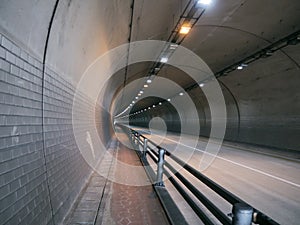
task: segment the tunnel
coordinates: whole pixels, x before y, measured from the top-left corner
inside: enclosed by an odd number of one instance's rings
[[[300,39],[300,2],[295,0],[61,0],[0,0],[0,225],[119,224],[299,224],[300,218]]]

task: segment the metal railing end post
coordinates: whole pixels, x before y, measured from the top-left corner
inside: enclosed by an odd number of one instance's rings
[[[159,187],[165,187],[163,179],[164,167],[164,165],[165,161],[164,163],[165,158],[164,160],[165,152],[166,152],[165,149],[161,148],[160,147],[158,151],[159,155],[157,166],[157,180],[155,184],[154,185],[154,186]]]
[[[146,137],[144,140],[143,152],[142,155],[143,159],[146,159],[146,156],[148,144],[148,140]]]
[[[232,212],[233,217],[232,221],[232,225],[250,225],[252,224],[253,212],[253,208],[250,206],[244,203],[237,203],[233,205]]]

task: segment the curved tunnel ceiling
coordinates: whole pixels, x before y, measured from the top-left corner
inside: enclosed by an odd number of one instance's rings
[[[1,31],[14,40],[42,61],[46,60],[47,66],[53,69],[75,85],[79,82],[87,68],[99,57],[115,47],[131,42],[146,40],[167,40],[189,0],[170,1],[166,0],[144,1],[140,0],[119,0],[109,1],[91,0],[83,5],[82,0],[32,1],[3,0],[1,4],[0,11],[0,23]],[[191,50],[204,60],[214,73],[293,33],[299,31],[299,15],[300,4],[298,0],[285,1],[233,0],[224,1],[220,0],[213,0],[182,43],[182,46]],[[299,101],[299,94],[294,94],[299,82],[299,45],[290,45],[275,53],[272,57],[257,60],[243,71],[234,71],[227,76],[219,78],[240,113],[239,120],[243,121],[243,114],[246,120],[259,116],[262,120],[274,116],[292,115],[297,120],[296,112],[299,108],[298,104],[293,108],[287,106]],[[151,63],[141,63],[119,71],[108,84],[105,90],[101,90],[102,104],[112,115],[116,115],[123,111],[135,97],[142,86],[142,81],[127,93],[122,102],[113,102],[117,95],[125,85],[139,78],[145,78],[151,67]],[[189,87],[194,81],[189,77],[182,74],[179,70],[165,66],[157,76],[177,80],[183,88]],[[278,108],[273,113],[261,105],[271,99],[271,103],[276,102]],[[172,97],[178,90],[167,90]],[[47,53],[45,47],[48,33],[49,37]],[[287,88],[294,91],[283,93]],[[286,73],[285,78],[280,74]],[[112,107],[114,103],[118,108]]]
[[[299,29],[298,23],[299,19],[297,12],[299,5],[295,0],[294,3],[281,1],[276,3],[269,1],[232,1],[228,2],[220,1],[213,1],[213,4],[208,7],[191,32],[184,41],[182,45],[193,51],[204,60],[214,72],[216,72],[252,54],[256,51],[263,48],[296,31]],[[159,36],[158,27],[166,26],[168,20],[161,18],[161,25],[153,20],[153,16],[148,16],[146,12],[140,9],[140,2],[136,1],[137,6],[133,14],[135,23],[133,23],[132,30],[132,37],[136,37],[132,41],[147,39]],[[187,87],[192,84],[188,77],[184,78],[180,73],[172,73],[175,71],[169,71],[166,68],[157,75],[173,79],[179,78],[183,87]],[[295,56],[289,53],[289,48],[284,48],[281,53],[275,55],[281,55],[283,61],[293,61],[296,71],[299,64]],[[160,5],[156,2],[152,3],[147,2],[146,8],[151,9],[155,5]],[[128,79],[131,74],[137,73],[133,68],[128,74]],[[172,27],[169,27],[164,30],[170,34]],[[128,99],[134,99],[136,93],[133,93]],[[144,68],[146,72],[143,76],[147,76],[147,67]],[[267,61],[272,65],[272,59]],[[226,79],[222,78],[223,82],[227,83]],[[143,27],[142,31],[138,30],[139,27]],[[131,102],[124,103],[125,107]],[[159,11],[155,19],[159,17]],[[253,74],[251,70],[247,73]],[[291,49],[299,48],[294,46]],[[141,88],[143,84],[136,88]],[[170,11],[166,7],[166,11]],[[177,15],[175,11],[173,15]],[[165,37],[169,36],[166,33]],[[174,22],[171,26],[174,26]]]
[[[188,3],[197,4],[195,0],[0,0],[0,89],[1,128],[0,145],[1,187],[0,196],[3,207],[0,222],[7,224],[27,223],[36,224],[61,224],[84,187],[93,170],[98,170],[98,161],[119,144],[113,133],[114,116],[133,114],[144,109],[143,113],[132,115],[123,120],[129,124],[147,127],[152,123],[156,128],[163,119],[168,130],[185,134],[200,136],[209,141],[205,145],[210,151],[210,140],[220,143],[224,140],[234,144],[239,143],[257,147],[258,154],[264,146],[282,152],[282,156],[295,152],[299,156],[300,146],[300,75],[300,0],[211,0],[211,4],[191,15],[194,23],[189,33],[180,42],[169,61],[161,68],[148,88],[150,95],[141,95],[134,107],[121,114],[135,98],[143,86],[156,60],[147,60],[130,64],[136,57],[134,50],[145,55],[152,55],[159,59],[161,46],[142,51],[137,43],[174,40],[174,29],[179,19],[182,23],[186,18],[181,16]],[[190,71],[197,71],[193,77],[188,75],[185,70],[169,65],[173,58],[188,65],[190,56],[196,56],[202,59],[201,70],[196,67],[189,67]],[[291,212],[299,220],[293,195],[289,206],[279,214],[277,207],[273,216],[283,223],[292,219]],[[287,205],[283,197],[273,198],[277,189],[274,185],[275,192],[270,191],[265,207],[267,213],[271,202]],[[284,164],[277,170],[282,170],[279,180],[292,171]],[[222,94],[220,99],[211,98],[205,91],[215,92],[216,88]],[[266,162],[260,153],[252,160],[260,162],[255,169]],[[120,48],[124,51],[112,57],[109,53]],[[84,83],[88,71],[93,71],[90,81]],[[188,54],[176,54],[181,48],[190,50]],[[264,196],[271,183],[266,183],[261,192]],[[297,171],[292,176],[298,188]],[[167,80],[174,85],[166,87],[162,81]],[[221,169],[232,177],[231,172],[221,165]],[[110,74],[109,68],[120,67]],[[244,181],[244,175],[233,174]],[[248,158],[243,153],[237,160]],[[292,194],[296,189],[291,185]],[[283,184],[290,186],[291,182]]]

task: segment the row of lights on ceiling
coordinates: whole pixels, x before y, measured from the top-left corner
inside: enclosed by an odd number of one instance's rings
[[[173,52],[177,49],[178,45],[177,43],[172,43],[168,46],[167,50],[164,50],[162,55],[165,55],[160,58],[160,63],[164,64],[168,62],[169,58],[168,56],[172,55]],[[193,26],[188,22],[184,22],[186,23],[183,23],[178,32],[180,34],[184,36],[188,34],[191,30]],[[162,66],[158,67],[155,67],[153,71],[152,70],[153,74],[149,76],[148,77],[144,85],[142,86],[147,89],[152,82],[153,77],[160,71],[161,67]],[[118,117],[123,114],[131,108],[141,96],[144,92],[143,88],[137,95],[133,101],[130,104],[123,112],[116,116],[117,117]],[[199,0],[194,4],[199,7],[206,6],[210,4],[211,4],[212,0]],[[203,87],[205,83],[203,83],[199,85],[201,86],[199,87]],[[146,109],[139,111],[139,113],[146,111]],[[184,93],[179,93],[180,96],[184,95],[182,94]],[[119,118],[129,117],[130,115],[128,116],[121,117]],[[132,115],[138,114],[138,112],[136,112]],[[167,101],[171,101],[170,97]],[[159,105],[163,104],[160,101]],[[155,105],[153,105],[153,108],[155,108]]]
[[[179,32],[181,34],[185,35],[189,33],[192,27],[191,26],[188,22],[187,24],[183,24],[180,29]],[[211,4],[212,0],[199,0],[198,2],[197,0],[197,5],[200,6],[204,5],[206,6],[210,4]]]
[[[259,59],[271,57],[275,52],[290,45],[296,45],[300,43],[300,32],[296,30],[296,32],[288,36],[283,38],[272,44],[263,49],[262,49],[247,57],[239,62],[232,65],[216,73],[216,77],[224,76],[231,72],[235,70],[242,70],[252,63]]]
[[[144,90],[140,90],[138,94],[135,98],[135,100],[133,100],[130,104],[124,111],[126,111],[133,107],[133,106],[136,102],[142,95],[143,93],[144,95]],[[147,107],[146,109],[142,110],[139,111],[129,115],[121,117],[119,118],[123,118],[139,114],[143,112],[146,112],[147,111]],[[148,85],[152,83],[152,82],[151,78],[150,80],[149,78],[146,82],[146,84],[144,84],[144,88],[146,88],[150,86]],[[183,96],[184,94],[185,93],[181,92],[180,91],[179,96]],[[206,84],[202,83],[198,86],[203,87],[204,87],[204,85]],[[171,102],[171,98],[168,98],[167,101],[170,102]],[[159,102],[158,105],[162,105],[162,102]],[[157,105],[153,105],[152,108],[155,108],[156,106]],[[148,107],[148,109],[151,109],[151,107]],[[122,112],[121,114],[123,114]]]
[[[119,118],[128,118],[128,117],[137,115],[153,108],[157,108],[155,107],[160,106],[164,103],[160,102],[156,105],[152,105],[152,107],[149,107],[133,113]],[[135,103],[135,101],[131,101],[133,102],[129,105],[127,110],[131,108]],[[145,92],[142,90],[140,91],[138,96],[140,96]],[[180,91],[179,96],[183,96],[184,94],[185,93],[181,92]],[[204,85],[206,84],[202,83],[201,82],[200,87],[204,87]],[[171,98],[168,98],[167,101],[170,102],[171,102]],[[135,98],[138,99],[138,97]]]
[[[119,118],[124,118],[136,115],[147,111],[148,110],[152,109],[153,108],[157,108],[155,107],[160,106],[164,103],[160,102],[156,105],[154,105],[156,104],[152,105],[152,107],[149,107],[133,113]],[[136,101],[132,101],[132,102],[129,106],[129,108],[131,108],[135,102]],[[185,93],[181,92],[180,91],[179,96],[183,96],[184,94]],[[168,98],[167,101],[170,102],[171,102],[171,98]],[[140,91],[140,93],[143,93],[143,91]]]
[[[179,32],[181,34],[185,35],[189,33],[191,29],[191,26],[188,24],[183,24],[180,29]],[[141,90],[132,102],[129,106],[129,108],[128,109],[132,107],[136,100],[138,100],[140,96],[144,93],[143,90]],[[202,5],[209,5],[211,2],[211,0],[199,0],[197,3],[197,4]],[[152,78],[149,78],[146,81],[146,85],[145,83],[143,87],[146,88],[150,86],[148,85],[152,83]],[[172,50],[177,50],[175,49],[179,46],[176,44],[172,43],[169,45],[169,49]],[[161,57],[160,62],[163,63],[167,63],[168,61],[168,57]],[[156,71],[159,71],[160,68],[155,68]],[[204,85],[205,84],[200,84],[200,87],[203,87]],[[184,94],[182,93],[178,94],[181,96]],[[168,99],[168,101],[171,101],[171,99]],[[153,105],[153,108],[155,108],[155,105]],[[155,75],[156,74],[152,75],[155,76]],[[141,110],[140,112],[142,112]],[[146,109],[145,110],[146,112]]]
[[[300,43],[300,39],[299,32],[297,32],[293,34],[280,40],[276,43],[271,45],[272,46],[261,50],[260,51],[245,59],[243,63],[236,64],[216,73],[216,77],[222,76],[227,74],[235,70],[242,70],[248,66],[248,64],[260,58],[264,58],[272,56],[274,52],[275,52],[286,46],[291,45],[295,45]],[[182,25],[179,31],[180,34],[188,34],[191,29],[191,26],[185,24],[183,25]],[[199,0],[196,4],[209,5],[211,2],[211,0]],[[170,46],[170,50],[175,50],[178,46],[178,44],[171,44]],[[168,61],[168,57],[162,57],[160,60],[161,63],[165,63]],[[147,79],[147,84],[144,85],[144,87],[148,87],[148,86],[152,81],[151,79]],[[200,87],[204,87],[204,80],[203,83],[199,84]],[[126,109],[125,112],[129,109],[134,105],[132,103],[131,106]],[[154,68],[159,71],[160,68]],[[195,87],[199,85],[197,85],[193,85],[192,87]],[[183,96],[183,93],[178,94]],[[172,99],[168,99],[169,102]],[[120,114],[119,115],[123,114],[123,112]],[[190,88],[187,89],[191,89],[191,87]]]

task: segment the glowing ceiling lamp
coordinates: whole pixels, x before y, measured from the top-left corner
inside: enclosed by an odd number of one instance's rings
[[[178,46],[178,44],[171,44],[170,46],[170,50],[175,50]]]
[[[160,61],[162,63],[167,63],[168,62],[168,58],[166,57],[162,57]]]
[[[249,65],[246,65],[248,64],[243,63],[237,67],[237,70],[241,70]]]
[[[191,26],[187,25],[182,25],[182,27],[181,27],[179,32],[180,34],[184,34],[185,35],[189,33],[191,29]]]
[[[207,5],[211,4],[212,0],[199,0],[198,3],[198,4]]]

